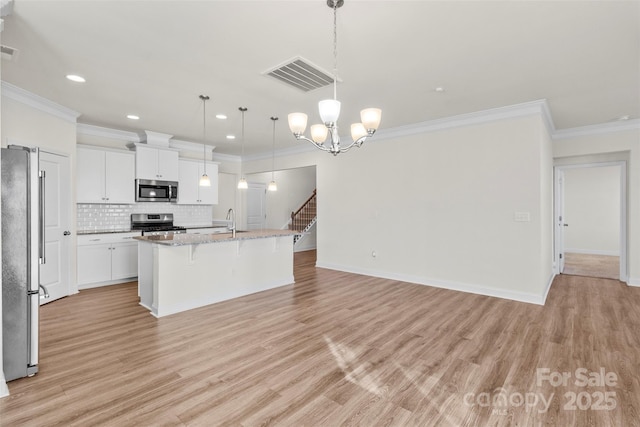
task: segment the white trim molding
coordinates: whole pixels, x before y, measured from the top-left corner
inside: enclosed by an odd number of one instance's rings
[[[73,123],[77,123],[77,119],[82,114],[35,94],[4,81],[1,81],[1,88],[2,96],[13,100],[41,111],[52,115]]]
[[[627,285],[633,287],[640,287],[640,278],[629,278],[627,282]]]
[[[354,267],[332,263],[316,262],[316,267],[375,277],[440,288],[450,290],[506,299],[521,302],[539,305],[544,305],[546,299],[546,295],[550,288],[554,275],[550,280],[545,291],[539,294],[493,288],[482,285],[436,280],[427,278],[420,276],[408,275]]]
[[[557,130],[553,133],[552,137],[554,140],[558,140],[574,138],[586,136],[600,135],[632,130],[640,130],[640,119],[634,119],[632,120],[624,120],[599,124],[573,128]]]
[[[141,142],[143,140],[140,134],[133,132],[119,130],[81,123],[78,123],[76,130],[77,135],[82,135],[95,136],[107,138],[126,142],[137,143]]]

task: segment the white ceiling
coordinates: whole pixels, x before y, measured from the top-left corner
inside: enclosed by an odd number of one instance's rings
[[[16,61],[2,60],[2,79],[81,113],[79,122],[140,133],[145,129],[174,135],[176,139],[202,142],[202,104],[197,95],[206,94],[212,98],[207,105],[207,144],[216,145],[216,153],[240,154],[241,142],[227,142],[225,134],[240,134],[240,106],[246,106],[246,155],[271,150],[273,115],[281,117],[277,124],[277,148],[285,148],[300,144],[289,134],[286,115],[297,110],[309,113],[310,123],[318,122],[317,101],[331,96],[331,87],[305,93],[263,75],[264,71],[299,55],[329,71],[333,70],[332,11],[323,0],[267,1],[171,1],[15,0],[12,14],[6,17],[1,43],[19,49]],[[338,13],[339,86],[338,97],[342,102],[341,126],[345,135],[363,107],[377,106],[383,109],[382,129],[535,100],[547,98],[556,129],[561,129],[609,122],[623,115],[640,118],[640,1],[369,1],[347,0]],[[63,77],[72,72],[86,77],[85,84],[72,83]],[[230,118],[224,122],[214,118],[215,113],[226,113]],[[135,113],[142,118],[137,123],[124,117]],[[446,89],[441,93],[434,91],[438,85]]]

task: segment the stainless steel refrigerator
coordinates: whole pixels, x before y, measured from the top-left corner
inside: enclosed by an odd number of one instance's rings
[[[44,251],[44,192],[45,188],[44,171],[39,170],[39,149],[16,146],[10,146],[1,150],[1,199],[2,231],[2,289],[3,369],[7,381],[35,374],[38,370],[39,296],[39,266],[45,262]]]

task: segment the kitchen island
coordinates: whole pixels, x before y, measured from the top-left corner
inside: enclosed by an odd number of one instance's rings
[[[231,233],[219,234],[176,234],[164,236],[138,236],[138,276],[140,304],[151,311],[154,316],[160,317],[269,289],[294,283],[293,270],[293,236],[297,233],[289,230],[257,230],[237,233],[234,238]]]

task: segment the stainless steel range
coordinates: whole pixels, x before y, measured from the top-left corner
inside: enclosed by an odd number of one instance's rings
[[[173,214],[169,213],[164,214],[131,214],[131,231],[142,231],[142,236],[161,235],[165,235],[186,233],[186,228],[173,225]]]

